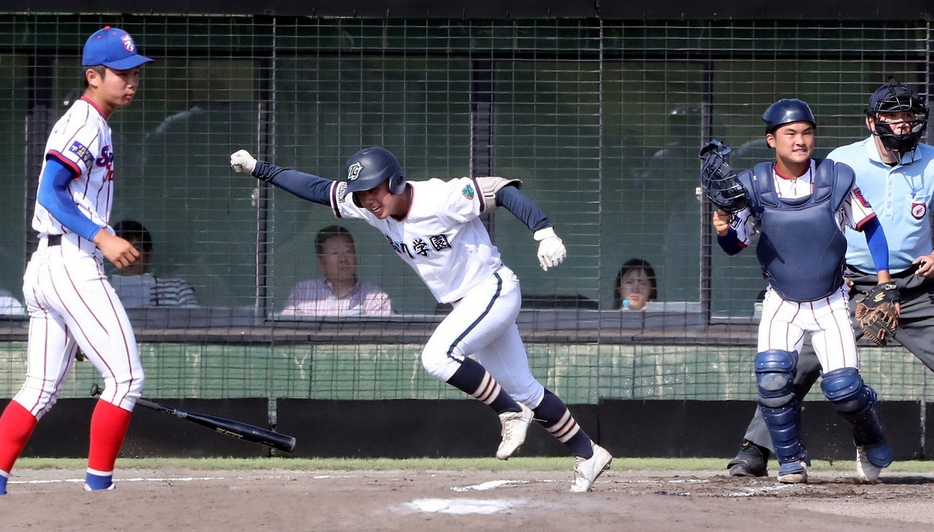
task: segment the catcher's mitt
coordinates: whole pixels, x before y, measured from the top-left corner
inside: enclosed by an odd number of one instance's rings
[[[898,287],[893,283],[881,283],[874,286],[856,306],[856,319],[864,335],[878,346],[885,346],[889,338],[895,334],[898,320],[897,310],[895,305],[899,300]]]
[[[700,150],[698,156],[703,162],[701,173],[701,184],[708,199],[718,208],[728,213],[735,213],[745,208],[747,204],[746,191],[736,179],[736,173],[723,158],[731,151],[731,147],[727,146],[716,140],[712,140]]]

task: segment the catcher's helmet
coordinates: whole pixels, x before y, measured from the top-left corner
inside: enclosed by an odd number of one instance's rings
[[[796,122],[809,122],[812,126],[816,127],[816,120],[808,104],[801,100],[797,99],[782,99],[769,106],[762,116],[762,119],[766,126],[766,133],[772,133],[779,127],[786,124]]]
[[[914,151],[926,130],[929,112],[924,100],[906,86],[893,80],[875,91],[871,97],[866,112],[868,117],[874,118],[874,134],[880,137],[884,146],[901,160],[903,154]],[[877,114],[883,112],[895,113],[908,112],[914,115],[913,119],[909,121],[910,129],[908,133],[900,135],[895,133],[892,128],[892,124],[878,121]]]
[[[401,194],[405,189],[405,179],[403,169],[393,154],[384,148],[378,147],[364,148],[349,158],[345,166],[345,175],[348,183],[346,191],[351,194],[354,202],[358,207],[362,206],[357,199],[356,192],[370,190],[378,186],[383,182],[389,180],[389,192],[394,195]]]

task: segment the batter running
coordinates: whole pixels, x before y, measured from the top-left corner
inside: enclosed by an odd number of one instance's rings
[[[415,270],[439,302],[453,304],[453,309],[435,330],[422,352],[422,364],[432,376],[482,401],[498,413],[502,424],[502,440],[495,455],[506,461],[523,442],[533,417],[576,456],[571,492],[588,492],[599,475],[610,467],[612,455],[593,442],[572,416],[563,401],[535,379],[529,368],[527,355],[516,324],[521,302],[518,277],[504,265],[479,216],[501,206],[523,221],[533,232],[539,244],[538,257],[544,271],[561,263],[567,251],[545,214],[519,190],[521,182],[497,177],[434,179],[418,182],[406,181],[402,167],[391,152],[377,146],[359,151],[346,162],[344,183],[257,161],[243,149],[231,155],[230,163],[234,171],[248,173],[308,201],[330,206],[336,217],[362,219],[380,231],[400,258]]]
[[[103,271],[103,257],[122,268],[137,261],[140,253],[127,241],[114,235],[108,223],[113,200],[114,152],[108,120],[117,109],[131,104],[139,85],[139,66],[153,60],[139,55],[131,35],[117,28],[105,27],[91,35],[85,44],[82,63],[87,90],[58,121],[48,139],[39,183],[32,227],[39,235],[39,245],[27,266],[24,277],[23,292],[30,318],[27,353],[27,373],[25,383],[0,416],[0,494],[5,494],[10,472],[39,419],[54,405],[74,363],[77,347],[102,374],[106,385],[91,418],[89,459],[84,488],[88,491],[113,489],[113,468],[125,436],[135,403],[141,392],[144,379],[135,336],[124,308]]]

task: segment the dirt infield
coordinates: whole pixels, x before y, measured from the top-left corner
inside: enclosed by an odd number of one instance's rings
[[[787,486],[770,479],[745,479],[707,472],[609,471],[589,494],[569,494],[570,472],[414,471],[213,471],[176,469],[138,470],[119,470],[117,491],[85,493],[77,472],[57,470],[15,470],[6,497],[0,497],[0,530],[31,530],[112,531],[135,530],[234,531],[247,530],[402,531],[525,530],[536,532],[556,530],[617,531],[707,531],[786,530],[824,532],[831,530],[866,531],[929,531],[934,529],[934,475],[884,474],[883,483],[862,486],[840,473],[815,473],[808,485]]]

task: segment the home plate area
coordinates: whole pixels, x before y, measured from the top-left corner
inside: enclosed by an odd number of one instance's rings
[[[609,470],[587,494],[570,493],[571,471],[471,471],[391,470],[355,471],[291,470],[121,470],[116,473],[117,489],[109,492],[83,493],[80,472],[48,469],[14,470],[7,495],[0,498],[3,530],[126,530],[152,526],[167,529],[210,531],[253,530],[385,530],[414,531],[513,530],[520,526],[527,530],[649,531],[766,530],[777,527],[805,532],[844,529],[851,531],[930,531],[934,525],[934,505],[930,504],[934,475],[883,474],[881,483],[863,485],[844,473],[813,473],[807,485],[781,485],[773,478],[731,478],[725,472]]]

